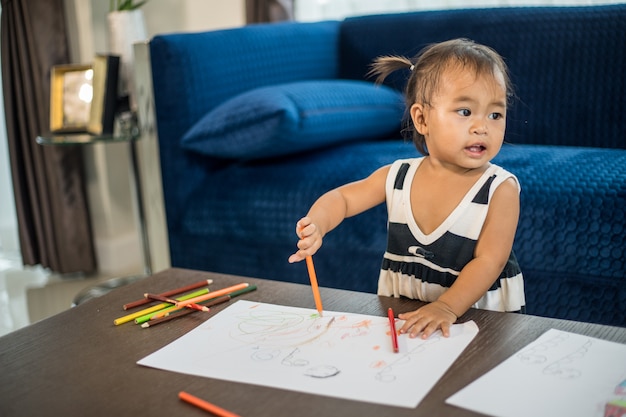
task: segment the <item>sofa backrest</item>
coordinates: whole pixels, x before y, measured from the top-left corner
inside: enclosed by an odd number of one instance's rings
[[[379,55],[394,54],[413,56],[428,44],[459,37],[469,38],[492,47],[504,57],[510,71],[518,99],[514,101],[509,112],[506,141],[514,143],[626,148],[626,19],[626,4],[609,6],[504,8],[434,11],[360,17],[345,19],[340,28],[340,75],[345,78],[362,79],[373,59]],[[406,77],[389,78],[388,84],[401,89]]]
[[[167,206],[168,225],[175,223],[179,215],[180,205],[188,191],[194,187],[193,164],[204,164],[180,148],[180,140],[188,129],[209,111],[226,100],[242,92],[258,87],[274,84],[313,79],[333,79],[338,77],[337,55],[339,23],[335,21],[310,23],[282,23],[270,25],[250,25],[246,27],[197,33],[185,33],[157,35],[150,42],[150,56],[164,190]],[[171,193],[180,194],[174,197]]]

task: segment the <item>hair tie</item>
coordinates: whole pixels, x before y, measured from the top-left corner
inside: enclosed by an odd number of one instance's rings
[[[415,66],[416,65],[412,64],[409,69],[410,69],[411,72],[414,70]]]

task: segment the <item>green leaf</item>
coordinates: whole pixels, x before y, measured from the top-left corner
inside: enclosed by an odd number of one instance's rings
[[[136,3],[134,1],[136,0],[110,0],[110,11],[129,11],[137,9],[144,5],[149,0],[143,0]]]

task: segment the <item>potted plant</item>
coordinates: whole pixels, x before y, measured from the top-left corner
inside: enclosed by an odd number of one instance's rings
[[[147,39],[147,34],[144,17],[140,7],[144,5],[149,0],[110,0],[110,11],[107,16],[109,51],[112,54],[120,56],[120,68],[118,94],[121,97],[129,96],[131,110],[134,110],[135,104],[133,96],[134,91],[133,78],[133,44]]]
[[[148,0],[139,1],[135,2],[134,0],[110,0],[110,12],[119,11],[128,11],[137,9],[144,5]]]

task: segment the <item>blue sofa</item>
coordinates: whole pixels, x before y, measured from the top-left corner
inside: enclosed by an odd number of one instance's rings
[[[295,223],[319,195],[338,185],[364,177],[383,164],[418,155],[412,144],[401,138],[400,129],[403,107],[400,94],[407,77],[399,73],[377,88],[365,76],[372,58],[385,54],[415,55],[425,44],[463,36],[495,48],[506,60],[518,95],[509,112],[505,147],[494,161],[517,175],[521,183],[521,215],[514,249],[525,276],[527,305],[529,314],[626,326],[626,258],[626,5],[611,6],[503,8],[418,12],[348,18],[342,21],[264,24],[200,33],[163,34],[153,37],[149,46],[171,260],[174,266],[303,283],[309,282],[304,263],[290,265],[286,260],[296,247]],[[349,219],[328,235],[314,260],[320,285],[375,293],[381,259],[386,245],[386,209],[383,205]]]

